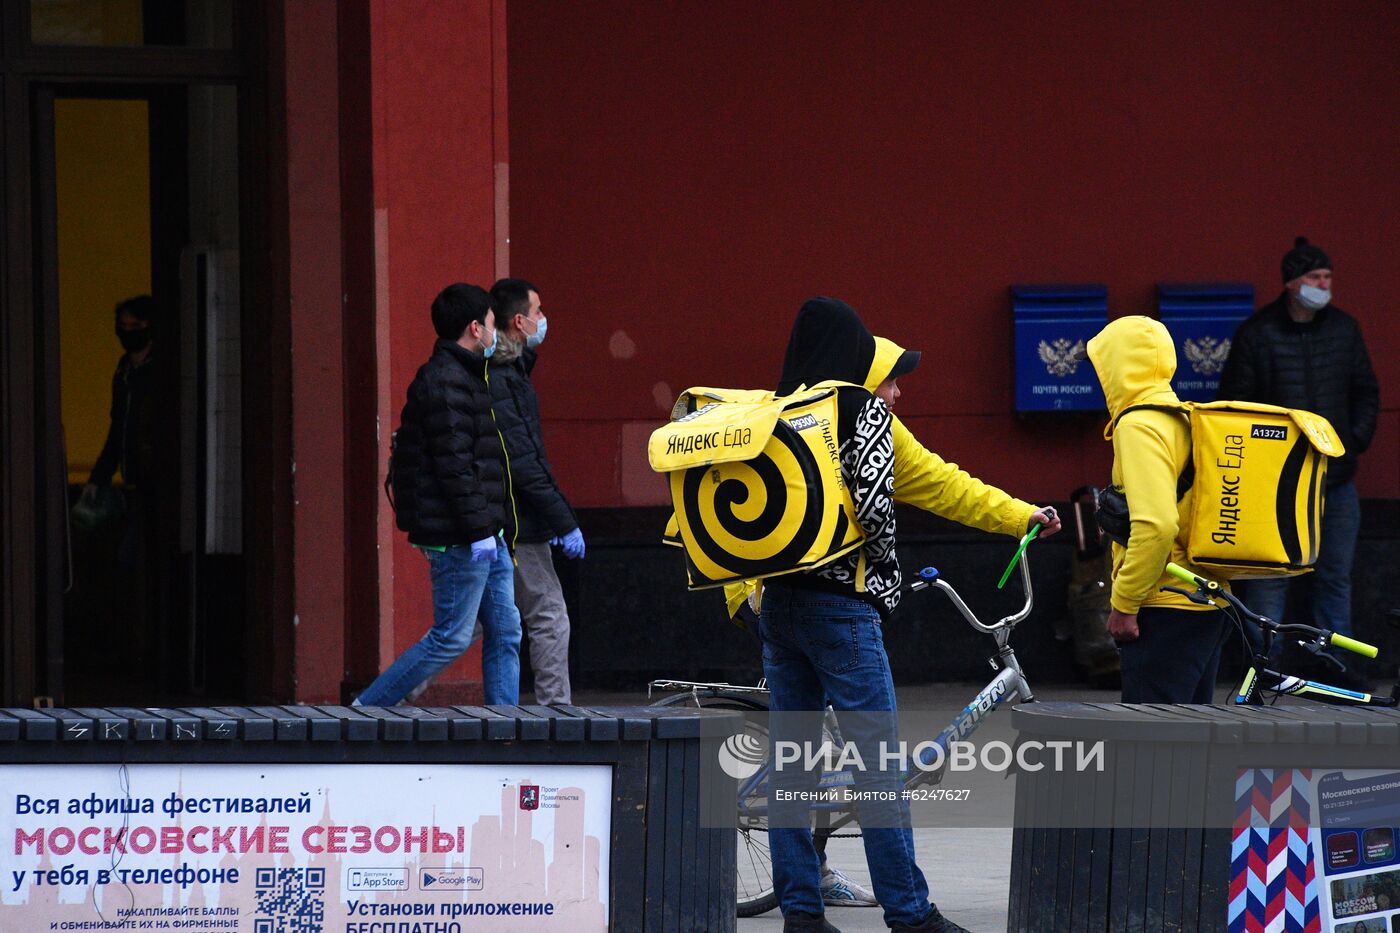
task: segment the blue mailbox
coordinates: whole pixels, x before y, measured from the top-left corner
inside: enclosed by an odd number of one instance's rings
[[[1221,374],[1230,351],[1231,340],[1238,325],[1253,312],[1253,287],[1243,283],[1163,283],[1158,285],[1158,316],[1172,336],[1177,352],[1177,368],[1172,387],[1182,400],[1207,402],[1216,400]]]
[[[1087,357],[1086,344],[1107,322],[1107,288],[1100,284],[1060,285],[1023,285],[1011,286],[1014,331],[1017,411],[1084,411],[1105,410],[1106,404],[1096,374]]]

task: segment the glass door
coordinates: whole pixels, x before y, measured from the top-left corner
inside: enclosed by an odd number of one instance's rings
[[[242,572],[241,328],[236,89],[218,84],[39,85],[34,92],[35,166],[43,418],[46,434],[43,648],[46,680],[60,702],[154,704],[209,694],[236,695],[241,684]]]
[[[0,4],[0,198],[5,216],[0,238],[0,705],[95,701],[123,704],[239,695],[246,680],[270,696],[281,656],[269,646],[277,637],[289,642],[290,618],[290,577],[270,530],[244,537],[244,511],[259,517],[247,526],[268,529],[291,513],[286,485],[269,481],[273,460],[260,445],[243,452],[240,431],[245,416],[285,447],[284,402],[270,379],[242,381],[243,358],[265,361],[279,310],[268,243],[270,173],[268,131],[274,4],[261,0],[8,0]],[[245,459],[257,486],[274,492],[251,500],[243,497]],[[244,573],[245,552],[260,571]]]

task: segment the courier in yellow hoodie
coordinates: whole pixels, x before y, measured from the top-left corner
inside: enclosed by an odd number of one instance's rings
[[[1170,384],[1177,365],[1174,343],[1164,325],[1146,316],[1127,316],[1111,322],[1089,342],[1086,350],[1104,390],[1111,420],[1103,435],[1113,443],[1112,483],[1125,492],[1132,521],[1128,548],[1113,544],[1113,579],[1109,631],[1120,644],[1124,702],[1209,703],[1212,697],[1221,651],[1230,629],[1222,612],[1160,589],[1178,582],[1164,572],[1169,560],[1188,566],[1185,555],[1192,490],[1177,501],[1177,483],[1191,456],[1191,432],[1187,414],[1143,408],[1121,416],[1132,405],[1181,405]]]
[[[897,385],[897,378],[914,370],[921,354],[905,349],[889,339],[876,336],[870,365],[861,382],[864,388],[883,399],[891,410],[894,453],[894,500],[983,531],[1019,537],[1038,521],[1047,526],[1042,534],[1047,536],[1060,530],[1061,520],[978,479],[924,447],[892,411],[901,393]],[[740,611],[745,603],[756,613],[761,595],[760,581],[748,580],[724,586],[729,614],[742,626],[752,622]],[[796,385],[782,385],[779,390],[796,391]]]
[[[904,500],[985,530],[1021,535],[1032,521],[1044,522],[1047,534],[1059,529],[1058,518],[982,483],[923,449],[889,412],[901,394],[896,380],[913,370],[919,355],[873,337],[850,305],[821,296],[805,303],[794,323],[777,392],[781,396],[831,381],[843,383],[837,390],[836,434],[843,481],[849,489],[863,536],[860,548],[812,568],[768,577],[758,629],[772,708],[770,742],[820,743],[824,699],[838,712],[846,743],[868,763],[898,743],[897,705],[882,622],[898,605],[901,579],[894,500]],[[874,889],[888,926],[894,930],[963,931],[929,902],[929,884],[918,866],[909,835],[909,803],[899,795],[902,777],[896,768],[869,767],[852,771],[855,791],[861,794],[862,833]],[[767,842],[772,854],[774,888],[788,930],[836,930],[822,918],[826,896],[820,888],[820,858],[813,845],[810,805],[801,792],[818,787],[819,770],[775,769]]]

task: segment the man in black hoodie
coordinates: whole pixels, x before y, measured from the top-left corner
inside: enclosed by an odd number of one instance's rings
[[[514,602],[513,563],[507,542],[513,540],[513,507],[502,442],[496,428],[486,376],[487,358],[494,353],[497,337],[491,296],[478,286],[459,283],[446,287],[433,302],[432,318],[437,337],[432,354],[411,383],[395,437],[391,477],[397,523],[429,562],[435,617],[430,630],[360,694],[356,704],[382,706],[395,705],[461,655],[474,642],[479,618],[485,637],[482,660],[485,703],[515,705],[519,700],[520,617]]]
[[[1283,293],[1240,325],[1234,336],[1219,388],[1219,398],[1258,402],[1307,410],[1328,418],[1346,447],[1345,455],[1329,462],[1320,547],[1311,582],[1315,625],[1348,636],[1354,635],[1351,617],[1351,571],[1360,522],[1359,498],[1354,482],[1358,455],[1369,447],[1376,428],[1379,405],[1378,382],[1357,320],[1331,303],[1333,271],[1328,255],[1301,236],[1282,260]],[[1245,594],[1252,610],[1282,622],[1290,580],[1282,579],[1250,581]]]
[[[898,748],[895,694],[880,623],[898,605],[902,580],[895,548],[894,505],[899,459],[923,454],[909,437],[902,453],[890,407],[900,395],[896,380],[916,365],[917,353],[891,354],[888,373],[871,375],[877,359],[877,342],[850,306],[832,298],[814,298],[802,305],[791,334],[778,393],[785,394],[832,379],[853,384],[838,390],[836,432],[843,479],[850,491],[865,538],[861,548],[812,570],[766,578],[758,625],[771,701],[771,740],[814,749],[819,746],[824,699],[836,710],[844,738],[858,750],[864,766],[854,769],[855,788],[864,793],[860,814],[865,852],[875,891],[889,928],[907,933],[967,933],[943,916],[930,901],[927,882],[916,864],[908,803],[900,798],[901,776],[897,768],[881,768],[881,748]],[[815,788],[819,773],[802,769],[799,764],[774,771],[774,797],[770,806],[770,842],[774,882],[788,933],[830,933],[836,929],[825,920],[817,854],[803,797]],[[1052,533],[1060,527],[1052,512],[1020,502],[944,464],[946,491],[919,503],[931,510],[955,512],[965,490],[985,506],[959,519],[990,531],[1005,530],[1010,514],[1021,531],[1038,521]],[[862,387],[880,379],[873,392]]]
[[[548,705],[570,703],[569,650],[570,622],[558,577],[554,569],[551,543],[558,543],[568,559],[583,559],[586,545],[577,518],[556,481],[544,450],[538,399],[531,380],[539,346],[545,338],[548,323],[536,288],[525,279],[500,279],[491,289],[498,325],[498,347],[491,361],[490,385],[497,424],[505,443],[518,521],[515,578],[515,597],[527,635],[537,703]]]

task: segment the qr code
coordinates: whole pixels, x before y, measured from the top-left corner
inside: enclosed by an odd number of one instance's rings
[[[325,868],[257,868],[255,876],[256,914],[254,921],[254,933],[321,933],[324,915]]]

